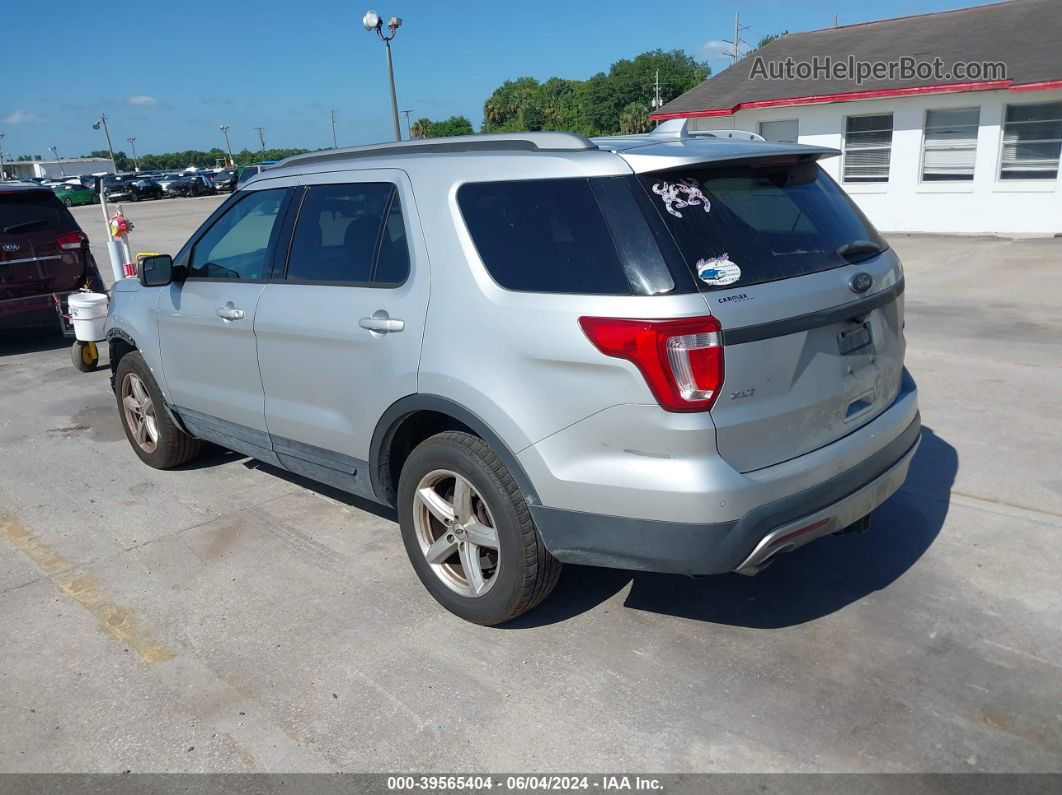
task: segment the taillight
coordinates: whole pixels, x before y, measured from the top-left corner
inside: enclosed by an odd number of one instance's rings
[[[65,250],[72,250],[81,248],[83,242],[87,240],[84,234],[79,232],[72,233],[61,235],[56,238],[56,242],[59,248]]]
[[[708,316],[673,320],[651,320],[581,317],[579,322],[588,339],[605,355],[628,360],[637,366],[662,409],[675,412],[692,412],[709,410],[715,402],[723,381],[723,353],[720,324],[716,318]]]

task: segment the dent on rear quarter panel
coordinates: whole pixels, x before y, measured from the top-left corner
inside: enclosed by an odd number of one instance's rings
[[[136,279],[126,278],[117,282],[113,285],[106,329],[109,335],[112,329],[118,329],[133,340],[137,348],[151,369],[164,396],[168,395],[161,359],[157,317],[157,306],[162,290],[171,289],[175,286],[144,288]]]

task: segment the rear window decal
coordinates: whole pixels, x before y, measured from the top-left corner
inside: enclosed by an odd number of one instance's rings
[[[704,212],[710,212],[711,203],[701,190],[696,179],[686,178],[673,183],[665,182],[654,183],[652,187],[653,192],[660,195],[668,213],[679,218],[683,217],[679,210],[691,206],[703,206]],[[683,194],[687,198],[680,198]]]
[[[735,263],[729,260],[728,253],[719,256],[698,260],[696,264],[698,276],[705,283],[714,286],[725,286],[737,282],[741,277],[741,270]]]

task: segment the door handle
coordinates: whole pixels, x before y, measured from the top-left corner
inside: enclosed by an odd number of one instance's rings
[[[359,320],[359,326],[375,334],[382,334],[400,332],[404,330],[404,321],[400,319],[394,319],[389,317],[388,313],[384,310],[378,310],[370,317],[363,318]]]
[[[240,320],[243,319],[245,314],[243,309],[235,307],[230,300],[222,307],[216,308],[216,315],[226,321]]]

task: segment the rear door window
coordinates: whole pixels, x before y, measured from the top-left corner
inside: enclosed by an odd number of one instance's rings
[[[390,183],[317,184],[306,188],[292,240],[286,278],[293,282],[329,283],[364,285],[396,285],[404,282],[409,271],[409,253],[397,188]]]
[[[793,277],[841,266],[884,251],[888,246],[843,191],[813,162],[779,165],[752,164],[641,174],[644,188],[674,237],[687,267],[696,277],[700,290],[727,289]]]

